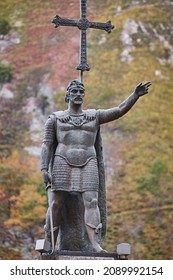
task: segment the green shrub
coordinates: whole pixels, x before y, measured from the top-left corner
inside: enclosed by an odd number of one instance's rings
[[[0,18],[0,34],[4,35],[8,34],[11,28],[9,23],[6,19]]]
[[[0,83],[6,83],[11,81],[12,77],[12,67],[9,65],[5,65],[1,63],[0,64]]]

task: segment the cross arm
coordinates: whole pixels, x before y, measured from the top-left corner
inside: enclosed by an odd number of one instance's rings
[[[74,26],[78,27],[79,23],[79,21],[77,20],[68,19],[64,19],[57,15],[53,18],[52,23],[56,24],[55,25],[55,29],[56,28],[59,26]]]
[[[85,18],[79,19],[81,20],[64,19],[57,15],[56,15],[52,21],[55,25],[55,29],[56,28],[59,26],[73,26],[77,27],[81,30],[87,30],[89,28],[99,29],[104,30],[109,33],[111,33],[111,32],[114,27],[111,23],[111,21],[108,21],[105,23],[91,22],[89,21]]]
[[[107,21],[106,23],[91,22],[88,22],[89,28],[100,29],[106,31],[107,33],[111,33],[112,29],[114,29],[114,27],[111,23],[111,21]]]

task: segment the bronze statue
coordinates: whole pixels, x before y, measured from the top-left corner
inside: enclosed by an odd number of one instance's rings
[[[49,116],[45,126],[45,131],[41,155],[41,168],[44,181],[51,195],[50,202],[52,213],[54,240],[56,243],[58,232],[60,237],[59,244],[59,249],[102,252],[101,242],[104,237],[106,230],[106,211],[104,181],[104,170],[102,156],[102,149],[99,128],[101,124],[113,121],[121,117],[127,113],[141,96],[146,95],[151,84],[150,81],[144,84],[140,83],[129,97],[118,106],[107,110],[83,110],[82,106],[85,95],[85,89],[83,83],[77,80],[73,80],[68,86],[65,100],[68,104],[68,110],[55,112]],[[45,233],[46,239],[51,242],[51,227],[50,206],[46,215]]]
[[[139,84],[131,95],[122,103],[117,107],[105,110],[83,110],[82,106],[85,95],[85,90],[83,82],[83,72],[91,70],[87,62],[87,55],[86,32],[88,28],[100,29],[110,33],[114,27],[110,21],[104,23],[92,22],[88,21],[86,14],[87,4],[87,0],[80,0],[80,20],[63,19],[57,15],[53,20],[55,27],[66,26],[77,27],[80,31],[80,62],[76,69],[80,71],[80,81],[74,80],[68,85],[65,100],[68,104],[68,110],[55,112],[50,115],[46,123],[41,155],[41,168],[44,181],[47,189],[49,201],[49,206],[46,217],[45,230],[46,241],[50,241],[53,251],[58,237],[58,250],[83,251],[102,252],[101,243],[105,236],[106,230],[106,194],[105,185],[104,166],[102,150],[102,144],[100,132],[100,125],[117,119],[126,114],[137,101],[139,97],[148,93],[148,89],[151,83]],[[42,248],[40,244],[39,248]]]

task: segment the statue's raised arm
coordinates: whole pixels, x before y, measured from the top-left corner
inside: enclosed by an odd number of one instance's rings
[[[100,124],[106,123],[117,119],[121,117],[129,111],[133,106],[136,102],[140,96],[146,95],[148,92],[149,87],[151,86],[151,82],[148,82],[144,84],[141,83],[137,85],[133,93],[124,101],[118,106],[110,109],[104,110],[100,109],[99,111],[98,109],[98,119]]]

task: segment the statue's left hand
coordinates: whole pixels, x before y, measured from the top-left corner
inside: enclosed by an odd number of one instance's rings
[[[51,177],[49,173],[46,169],[43,169],[42,171],[42,175],[45,185],[47,186],[49,182],[51,185]]]
[[[146,82],[148,83],[142,84],[143,83],[138,84],[134,92],[138,97],[142,96],[146,94],[148,94],[148,88],[152,85],[151,82]]]

